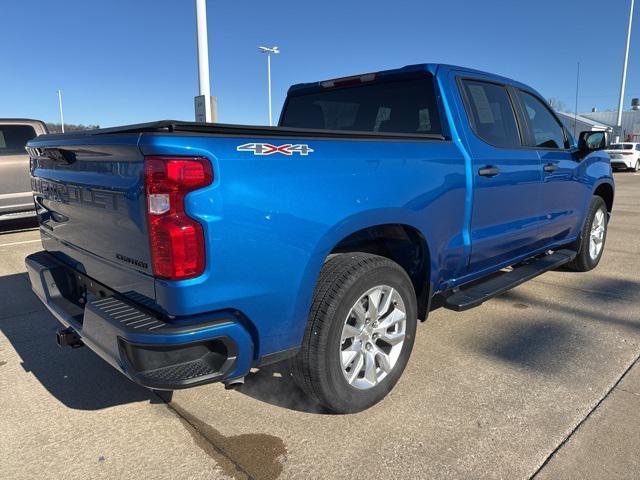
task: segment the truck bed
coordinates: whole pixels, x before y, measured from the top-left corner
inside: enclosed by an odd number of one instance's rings
[[[318,138],[353,139],[361,138],[376,139],[445,140],[444,136],[436,134],[423,134],[368,132],[337,130],[327,130],[283,127],[279,126],[272,127],[266,126],[190,122],[173,120],[161,120],[153,122],[105,128],[82,131],[71,134],[51,134],[46,136],[47,140],[67,139],[71,137],[75,137],[131,133],[153,133],[202,134],[223,136],[276,137],[303,138]]]

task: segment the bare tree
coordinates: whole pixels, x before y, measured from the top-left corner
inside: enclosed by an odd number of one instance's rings
[[[73,124],[69,124],[65,122],[65,132],[69,132],[78,131],[88,130],[100,128],[99,125],[93,125]],[[47,123],[46,125],[49,132],[52,133],[61,133],[61,123]]]
[[[548,102],[552,109],[559,112],[564,112],[568,111],[566,105],[563,101],[556,98],[550,98],[549,97]]]

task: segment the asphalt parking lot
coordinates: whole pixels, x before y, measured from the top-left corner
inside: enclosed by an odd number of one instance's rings
[[[230,391],[218,383],[162,396],[136,386],[87,349],[58,349],[54,334],[59,326],[30,291],[23,257],[40,249],[38,232],[26,224],[11,225],[0,234],[0,477],[8,479],[47,478],[358,478],[640,478],[640,471],[640,261],[640,174],[616,174],[617,194],[603,261],[595,272],[584,274],[561,271],[548,273],[465,314],[438,309],[419,328],[413,356],[402,379],[387,399],[368,411],[348,416],[330,415],[306,400],[279,366],[253,372],[242,389]]]

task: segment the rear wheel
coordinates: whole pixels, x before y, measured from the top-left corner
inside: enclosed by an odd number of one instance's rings
[[[606,205],[603,199],[598,196],[593,196],[585,224],[580,240],[580,246],[576,258],[568,264],[569,268],[582,272],[591,270],[597,266],[603,253],[605,244],[608,224],[608,213]]]
[[[632,170],[637,173],[638,172],[640,171],[640,159],[638,159],[635,164],[634,168]]]
[[[325,263],[319,278],[301,351],[293,361],[293,374],[296,381],[305,392],[327,408],[338,413],[349,413],[361,411],[380,401],[394,386],[404,370],[413,346],[417,320],[416,296],[410,279],[400,266],[387,258],[363,253],[348,253],[334,256]]]

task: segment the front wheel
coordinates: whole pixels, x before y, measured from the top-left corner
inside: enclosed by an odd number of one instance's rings
[[[307,394],[335,413],[351,413],[363,410],[377,403],[389,393],[400,377],[407,363],[413,346],[417,320],[416,296],[411,281],[406,273],[398,264],[384,257],[361,253],[347,253],[331,257],[323,266],[316,289],[301,350],[293,362],[292,369],[295,380]]]
[[[636,172],[636,173],[640,171],[640,159],[636,161],[634,168],[632,168],[632,171]]]
[[[576,258],[568,264],[569,268],[578,271],[584,272],[594,269],[599,263],[603,253],[605,244],[608,224],[608,213],[606,205],[603,199],[599,196],[594,196],[591,201],[589,210],[580,240],[580,246]]]

